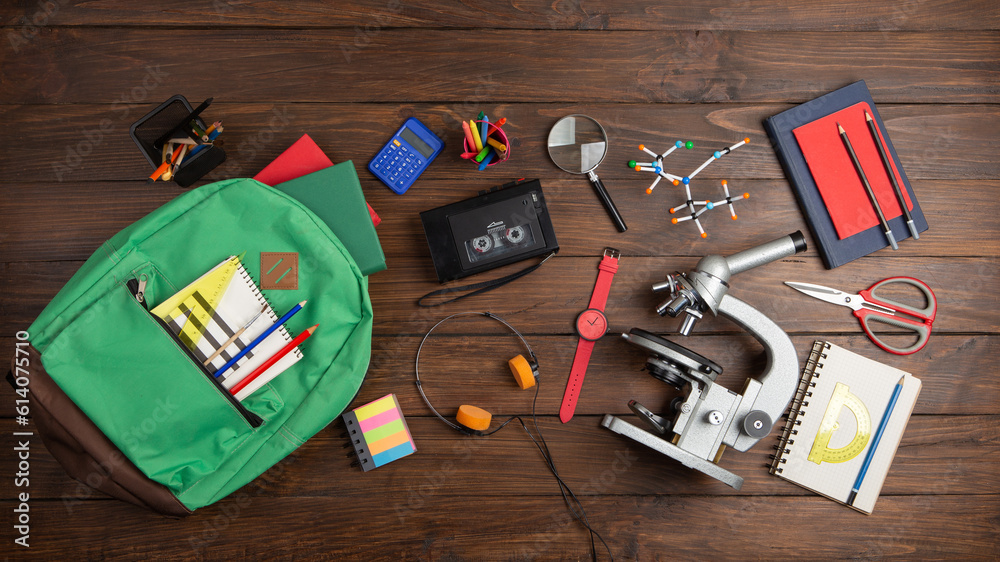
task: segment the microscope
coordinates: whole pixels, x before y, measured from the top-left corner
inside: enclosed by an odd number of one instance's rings
[[[715,383],[722,367],[685,347],[635,327],[622,336],[625,341],[650,353],[645,367],[652,376],[676,388],[682,393],[671,402],[669,415],[661,417],[632,399],[628,405],[648,429],[641,428],[613,415],[606,415],[601,423],[603,427],[636,441],[721,481],[738,490],[742,486],[743,478],[717,465],[726,446],[745,452],[769,433],[794,396],[799,380],[798,357],[790,339],[778,325],[753,307],[729,294],[731,277],[744,271],[805,251],[806,244],[801,231],[788,235],[727,257],[712,255],[703,257],[691,272],[668,275],[666,280],[653,286],[653,292],[669,292],[669,298],[655,309],[660,316],[683,317],[679,335],[687,336],[707,311],[728,318],[752,335],[765,349],[766,365],[760,377],[747,379],[741,395]]]

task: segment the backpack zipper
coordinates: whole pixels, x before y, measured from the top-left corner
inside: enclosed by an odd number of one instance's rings
[[[172,338],[179,348],[183,350],[189,358],[216,387],[221,394],[230,402],[252,428],[257,428],[264,424],[264,419],[249,410],[233,395],[223,385],[197,358],[193,353],[167,325],[164,321],[154,314],[150,314],[154,321]],[[148,304],[145,299],[144,294],[146,284],[145,273],[136,278],[129,279],[126,283],[127,288],[135,299],[148,311]]]

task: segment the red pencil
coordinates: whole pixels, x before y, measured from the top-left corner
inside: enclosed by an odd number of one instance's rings
[[[280,350],[269,358],[246,377],[239,381],[234,387],[230,389],[231,394],[235,395],[286,355],[303,342],[318,328],[318,324],[305,330]]]

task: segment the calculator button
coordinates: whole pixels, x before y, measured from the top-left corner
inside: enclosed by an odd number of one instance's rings
[[[394,140],[392,142],[395,147],[402,147],[401,143],[396,139],[392,139]],[[405,148],[404,149],[405,151]]]

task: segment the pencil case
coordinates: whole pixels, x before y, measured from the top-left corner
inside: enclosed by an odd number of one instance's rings
[[[487,138],[491,138],[496,140],[508,148],[501,154],[498,150],[493,150],[498,156],[492,159],[487,165],[487,167],[496,165],[496,164],[507,161],[510,157],[511,151],[511,147],[506,134],[501,127],[496,126],[494,122],[485,122],[488,124],[487,133]],[[468,139],[463,139],[463,144],[465,152],[478,152],[475,146],[471,146]],[[481,127],[484,122],[483,120],[475,121],[476,125]]]
[[[155,147],[156,141],[176,127],[194,110],[184,95],[173,96],[139,119],[130,126],[130,136],[154,170],[160,166],[162,158],[161,147]],[[177,173],[170,179],[182,187],[188,187],[216,168],[226,160],[226,153],[220,146],[212,145],[185,159],[178,167]],[[194,120],[203,130],[207,125],[199,116]]]
[[[357,393],[367,371],[371,346],[372,312],[366,280],[348,251],[323,221],[292,197],[251,179],[235,179],[205,185],[184,194],[124,229],[99,248],[19,337],[25,352],[12,360],[12,383],[29,397],[31,417],[48,450],[73,478],[113,496],[166,514],[179,517],[226,497],[284,458],[343,412]],[[288,310],[303,299],[310,302],[286,324],[296,334],[310,325],[321,325],[302,349],[303,358],[239,402],[232,397],[150,310],[232,254],[245,252],[243,264],[251,278],[260,279],[258,254],[262,252],[296,252],[309,267],[298,272],[298,289],[267,292],[266,297],[277,310]]]

